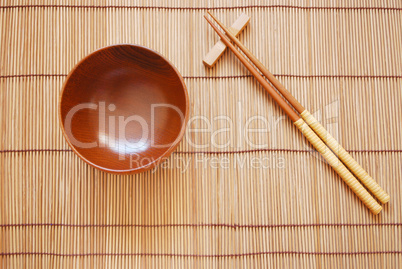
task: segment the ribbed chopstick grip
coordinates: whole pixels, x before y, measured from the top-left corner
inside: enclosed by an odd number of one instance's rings
[[[343,164],[335,155],[306,123],[301,117],[300,119],[294,122],[294,123],[314,147],[324,158],[359,198],[370,210],[373,214],[377,214],[383,209],[380,205],[361,184],[347,168]]]
[[[381,203],[387,203],[390,199],[390,197],[378,184],[353,158],[326,130],[306,109],[300,114],[304,120],[333,151],[337,154],[339,158],[356,176],[367,188],[373,195],[379,199]]]

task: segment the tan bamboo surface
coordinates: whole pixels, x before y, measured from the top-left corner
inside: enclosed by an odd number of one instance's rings
[[[0,5],[0,177],[0,268],[178,268],[312,268],[398,268],[402,263],[402,172],[402,130],[400,126],[402,111],[402,3],[398,1],[213,1],[3,1]],[[172,62],[183,75],[189,91],[192,119],[184,139],[163,167],[139,175],[121,176],[104,173],[88,166],[72,152],[63,138],[57,117],[59,94],[66,75],[81,58],[98,48],[117,43],[135,43],[157,50]],[[370,212],[331,168],[311,147],[292,123],[230,51],[226,51],[213,69],[206,68],[202,62],[204,56],[219,39],[203,17],[208,8],[228,26],[244,11],[252,19],[239,38],[283,84],[323,125],[390,195],[391,199],[376,217]],[[245,126],[252,116],[261,116],[249,125],[253,128],[268,128],[266,133],[248,133],[249,143],[244,136]],[[230,129],[213,135],[208,131],[196,133],[191,130],[209,127],[212,131]],[[265,160],[265,168],[252,167],[253,160]],[[218,120],[227,116],[233,121]],[[230,163],[219,168],[217,163]]]
[[[353,158],[326,130],[314,117],[309,111],[305,109],[277,79],[266,68],[237,38],[237,37],[212,14],[208,10],[208,13],[219,25],[227,35],[244,53],[261,72],[283,96],[296,111],[300,113],[300,115],[314,131],[328,146],[333,151],[337,154],[339,159],[347,166],[364,185],[381,203],[387,203],[390,199],[389,195],[381,188]],[[218,33],[221,38],[226,39],[218,29]],[[232,49],[233,53],[237,51],[237,49]],[[218,28],[213,28],[217,31]],[[231,42],[228,39],[227,42]]]

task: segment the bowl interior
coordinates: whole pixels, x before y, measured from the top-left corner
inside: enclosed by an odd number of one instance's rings
[[[183,135],[188,114],[188,97],[186,88],[182,78],[175,68],[165,59],[157,53],[144,47],[131,45],[118,45],[104,48],[94,52],[82,60],[71,72],[65,82],[60,103],[60,115],[63,132],[73,150],[88,163],[103,170],[113,172],[139,172],[152,168],[175,148]]]

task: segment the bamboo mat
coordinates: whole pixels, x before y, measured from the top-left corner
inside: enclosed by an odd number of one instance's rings
[[[0,4],[0,134],[0,268],[133,268],[178,268],[268,267],[275,268],[396,268],[402,265],[402,218],[401,205],[402,129],[400,125],[402,112],[402,5],[400,1],[230,1],[226,0],[214,1],[6,1]],[[98,48],[117,43],[140,44],[158,51],[168,58],[183,75],[188,88],[191,104],[190,130],[202,128],[203,132],[188,132],[178,148],[163,167],[138,175],[120,176],[104,173],[88,166],[72,152],[63,138],[58,121],[58,101],[63,81],[68,73],[81,58]],[[373,216],[326,163],[316,155],[291,122],[231,53],[227,51],[213,69],[204,68],[202,58],[219,38],[202,18],[208,6],[225,24],[230,25],[243,11],[251,17],[250,23],[239,38],[311,112],[315,112],[324,125],[392,197],[379,216]],[[246,127],[265,129],[265,133],[251,132],[244,134]],[[254,167],[262,159],[264,167]]]

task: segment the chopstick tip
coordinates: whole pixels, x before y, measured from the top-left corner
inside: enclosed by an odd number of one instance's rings
[[[208,19],[208,18],[206,14],[204,16],[205,20],[206,19],[209,24],[213,23]]]
[[[207,12],[212,18],[224,31],[225,32],[227,33],[228,31],[222,22],[217,19],[213,14],[208,11]]]

